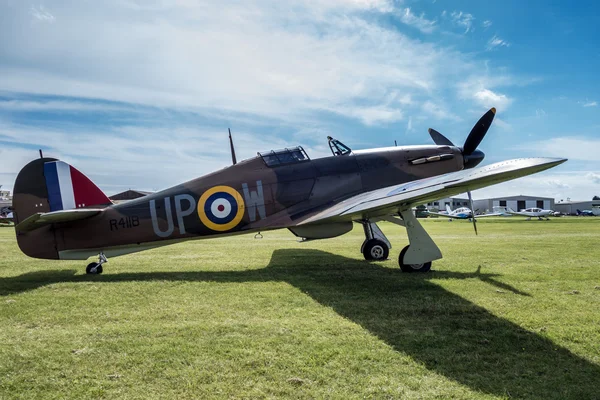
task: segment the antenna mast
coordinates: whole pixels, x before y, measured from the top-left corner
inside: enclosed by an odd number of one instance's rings
[[[232,159],[232,164],[234,165],[237,163],[235,151],[233,142],[230,128],[228,128],[229,134],[230,147]]]

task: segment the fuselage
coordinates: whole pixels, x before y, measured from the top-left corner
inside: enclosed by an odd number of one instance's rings
[[[529,209],[524,209],[514,214],[517,214],[530,217],[545,217],[549,216],[554,213],[553,212],[552,210],[546,210],[538,208],[527,208]]]
[[[102,251],[112,255],[124,254],[181,240],[268,230],[293,226],[322,210],[359,193],[456,171],[463,169],[463,158],[458,147],[432,145],[395,147],[357,151],[349,154],[315,159],[303,159],[295,153],[274,155],[283,162],[277,163],[266,153],[204,176],[145,197],[128,202],[110,206],[97,216],[79,221],[56,225],[54,239],[58,256],[45,258],[83,259]]]
[[[454,216],[455,218],[462,219],[467,219],[472,218],[472,213],[471,209],[465,207],[461,207],[453,211],[450,215]]]

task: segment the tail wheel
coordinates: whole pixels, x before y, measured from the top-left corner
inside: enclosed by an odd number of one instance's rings
[[[399,261],[400,269],[404,272],[428,272],[431,268],[432,262],[428,262],[421,264],[405,264],[403,261],[404,257],[410,246],[411,245],[406,245],[408,246],[404,247],[399,256]]]
[[[389,249],[388,245],[384,242],[378,239],[370,239],[365,242],[362,251],[365,259],[371,261],[381,261],[387,259],[389,255]]]

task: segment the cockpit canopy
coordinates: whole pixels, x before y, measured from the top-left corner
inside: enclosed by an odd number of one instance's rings
[[[457,214],[464,213],[470,213],[471,211],[470,209],[465,207],[462,207],[455,210],[456,215]]]
[[[539,208],[529,208],[524,210],[526,212],[540,212],[543,210]]]
[[[258,152],[258,154],[263,160],[267,166],[272,167],[297,163],[302,162],[310,161],[310,159],[305,151],[301,146],[297,146],[297,147],[281,149],[277,150],[273,150],[265,152]]]

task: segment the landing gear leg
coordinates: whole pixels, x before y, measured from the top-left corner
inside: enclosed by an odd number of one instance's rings
[[[385,219],[389,221],[405,227],[406,228],[410,244],[401,251],[399,258],[399,263],[400,267],[403,272],[426,272],[430,270],[432,261],[438,259],[442,258],[441,251],[416,218],[410,209],[400,211],[401,220],[397,218],[391,217]]]
[[[86,268],[86,273],[89,274],[100,274],[104,271],[102,265],[108,261],[102,250],[99,254],[99,261],[90,263]]]
[[[363,226],[365,234],[365,240],[361,247],[361,251],[365,259],[371,261],[379,261],[387,259],[391,245],[389,241],[377,225],[376,223],[368,220],[360,221]]]

